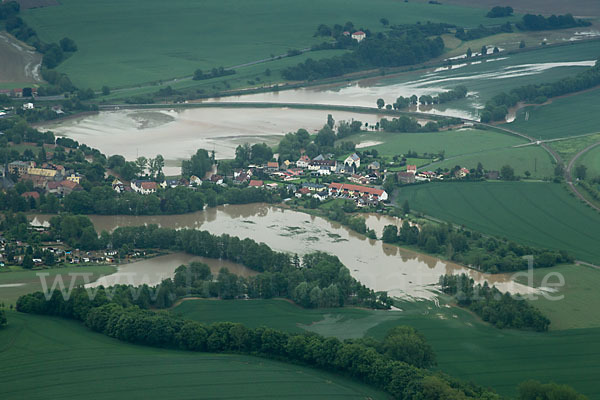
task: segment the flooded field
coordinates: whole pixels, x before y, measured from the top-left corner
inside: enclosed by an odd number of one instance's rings
[[[100,150],[107,155],[120,154],[130,160],[142,155],[146,157],[153,157],[157,154],[162,154],[167,161],[165,170],[166,174],[179,174],[180,160],[188,158],[200,148],[216,152],[216,158],[235,158],[235,149],[239,144],[264,142],[270,145],[275,145],[285,133],[303,128],[312,133],[321,128],[327,122],[327,115],[331,113],[337,121],[357,119],[373,124],[382,117],[374,115],[312,110],[299,110],[283,108],[261,109],[210,108],[179,110],[142,110],[138,111],[124,110],[105,112],[45,125],[41,130],[50,130],[59,136],[66,136]]]
[[[257,272],[249,269],[242,265],[224,260],[220,260],[195,256],[184,253],[174,253],[118,266],[118,271],[113,274],[105,276],[90,284],[85,287],[96,287],[102,285],[106,287],[118,284],[129,284],[137,286],[144,284],[151,286],[159,284],[162,280],[173,276],[176,269],[181,265],[186,265],[192,262],[201,262],[206,264],[210,267],[211,271],[214,276],[218,275],[221,268],[225,268],[230,272],[240,276],[247,277],[256,275]]]
[[[436,296],[434,287],[441,275],[448,273],[466,273],[479,282],[486,280],[498,286],[501,290],[521,293],[530,292],[531,288],[512,282],[508,276],[482,274],[470,269],[429,256],[409,251],[375,240],[371,240],[340,225],[322,218],[265,204],[223,206],[192,214],[168,216],[90,216],[97,231],[111,231],[120,226],[134,226],[153,224],[176,229],[186,228],[203,229],[215,234],[227,234],[263,242],[276,250],[302,255],[314,251],[324,251],[336,255],[350,270],[353,277],[372,289],[388,291],[390,295],[410,299],[430,299]],[[367,220],[368,226],[380,233],[385,225],[400,221],[386,216],[371,215]],[[141,264],[128,272],[143,271],[148,274],[163,270],[161,263],[148,260],[148,264]],[[165,276],[171,274],[180,263],[180,259],[172,263],[164,263]],[[39,215],[38,222],[42,222],[45,217]]]

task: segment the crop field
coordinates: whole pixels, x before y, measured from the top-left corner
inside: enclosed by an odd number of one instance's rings
[[[252,398],[339,399],[386,399],[385,394],[344,378],[318,370],[247,356],[198,353],[152,348],[127,344],[90,331],[81,324],[69,320],[8,312],[9,325],[0,331],[0,398],[5,399],[89,398],[100,399],[128,399],[132,398],[157,399],[173,398],[184,399],[210,398],[217,399]]]
[[[506,148],[525,143],[524,139],[492,131],[473,129],[460,129],[447,131],[419,133],[402,133],[368,132],[355,135],[342,139],[342,141],[351,141],[356,144],[374,142],[381,142],[373,146],[364,147],[368,149],[376,149],[380,155],[390,156],[405,154],[410,150],[415,151],[419,154],[428,153],[438,153],[443,150],[447,158],[476,152],[496,150]]]
[[[600,176],[600,146],[597,146],[584,154],[577,160],[577,164],[584,164],[587,168],[587,175],[592,178]]]
[[[437,183],[405,187],[400,192],[398,202],[409,201],[411,208],[431,216],[457,224],[488,234],[503,237],[534,246],[567,251],[580,260],[595,263],[600,263],[600,248],[597,241],[600,236],[600,215],[577,200],[559,184],[535,182],[459,182],[457,183]]]
[[[426,169],[446,168],[450,169],[457,165],[470,169],[476,167],[480,161],[486,170],[494,170],[499,171],[505,165],[509,165],[515,170],[515,174],[524,178],[526,170],[530,172],[532,178],[542,179],[547,178],[552,178],[554,175],[554,165],[551,156],[541,147],[532,145],[518,148],[508,148],[493,150],[485,150],[454,157],[427,166]]]
[[[552,100],[550,104],[538,106],[527,107],[519,111],[515,122],[506,125],[511,129],[542,139],[550,139],[574,136],[600,132],[600,116],[597,111],[597,106],[600,101],[600,89],[596,89]]]
[[[0,60],[3,60],[0,64],[0,89],[6,89],[21,88],[25,86],[30,86],[38,82],[40,78],[35,68],[41,61],[41,55],[29,49],[23,44],[10,35],[5,32],[0,31]]]
[[[303,309],[282,300],[225,301],[191,300],[181,304],[173,311],[203,322],[223,320],[275,327],[295,332],[301,329],[310,330],[325,335],[333,335],[341,338],[366,336],[382,338],[388,330],[397,325],[410,325],[422,332],[433,347],[438,361],[438,368],[460,378],[493,388],[505,395],[514,395],[518,384],[527,379],[567,383],[593,398],[600,395],[596,380],[600,367],[589,355],[600,353],[600,328],[556,331],[543,334],[510,330],[499,330],[483,323],[467,311],[453,307],[437,307],[431,302],[404,302],[397,304],[403,311],[379,311],[344,309],[314,310]]]
[[[136,0],[99,2],[88,0],[62,0],[60,6],[26,10],[24,14],[26,20],[45,41],[57,41],[65,36],[74,38],[80,50],[60,66],[59,70],[68,74],[76,85],[97,88],[105,84],[115,87],[190,75],[197,68],[208,69],[222,65],[228,67],[255,61],[285,53],[290,49],[306,48],[323,40],[312,36],[320,23],[331,25],[351,21],[358,27],[370,28],[373,32],[381,28],[380,18],[385,17],[392,23],[407,23],[421,21],[444,22],[473,26],[486,23],[485,10],[477,8],[430,5],[386,0],[372,0],[366,9],[360,0],[334,0],[325,2],[314,0],[299,2],[291,0],[253,0],[241,2],[233,0],[211,0],[190,3],[184,0],[165,1],[155,0],[148,1]]]
[[[516,12],[542,14],[546,15],[571,13],[578,16],[591,16],[600,17],[600,4],[594,0],[572,0],[568,2],[540,0],[504,0],[501,5],[512,6]],[[478,0],[478,6],[490,8],[499,4],[496,0]],[[447,0],[445,3],[456,5],[468,5],[472,4],[472,0]],[[427,0],[418,0],[422,2]]]
[[[50,289],[57,275],[61,275],[66,288],[68,288],[71,282],[71,275],[75,280],[75,284],[81,284],[85,283],[82,274],[89,274],[89,282],[93,282],[101,276],[111,274],[117,269],[112,266],[81,266],[79,267],[74,267],[56,268],[40,270],[24,270],[18,267],[9,267],[12,269],[0,268],[0,302],[4,302],[7,306],[10,304],[15,304],[18,297],[25,294],[42,290],[42,285],[39,273],[49,274],[45,278]]]
[[[559,274],[564,278],[564,286],[557,289],[550,297],[541,296],[530,302],[552,320],[551,330],[559,330],[589,328],[600,328],[600,313],[589,313],[589,309],[595,309],[600,306],[600,294],[597,289],[600,284],[600,270],[583,265],[562,265],[550,268],[533,269],[532,282],[534,287],[544,286],[542,282],[546,277],[546,283],[559,283]],[[520,277],[515,280],[521,283],[529,285],[528,278]],[[565,297],[561,300],[556,300],[561,296]]]

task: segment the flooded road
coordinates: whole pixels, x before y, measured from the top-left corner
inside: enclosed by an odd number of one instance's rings
[[[225,234],[252,239],[265,243],[275,250],[303,255],[310,252],[321,251],[336,255],[349,269],[353,277],[368,287],[378,291],[387,291],[390,295],[407,299],[430,299],[436,296],[434,287],[441,275],[448,273],[467,273],[478,282],[488,281],[504,291],[523,293],[530,292],[530,288],[511,281],[507,276],[482,274],[470,269],[429,256],[402,249],[376,240],[371,240],[340,225],[322,218],[295,211],[264,204],[222,206],[191,214],[162,216],[90,216],[97,231],[111,231],[120,226],[137,226],[147,224],[155,224],[173,229],[189,228],[206,230],[216,235]],[[392,217],[372,215],[367,220],[368,226],[380,233],[385,225],[392,222]],[[178,264],[174,263],[164,267],[170,275]],[[150,266],[152,273],[160,269],[160,262]],[[38,216],[38,223],[46,217]]]

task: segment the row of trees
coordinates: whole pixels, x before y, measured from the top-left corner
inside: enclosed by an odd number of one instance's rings
[[[396,243],[408,245],[414,245],[430,254],[443,254],[448,258],[464,265],[468,265],[485,272],[494,273],[500,273],[521,270],[528,268],[528,261],[522,257],[532,254],[537,267],[549,267],[562,263],[572,262],[573,258],[564,251],[557,252],[524,246],[512,241],[489,238],[484,238],[481,234],[467,230],[455,228],[448,224],[439,225],[427,224],[420,229],[404,221],[400,229],[393,225],[389,225],[384,228],[382,240],[388,243]]]
[[[436,96],[423,95],[419,98],[415,95],[408,97],[399,96],[393,104],[386,106],[387,109],[391,108],[395,110],[399,110],[420,104],[424,105],[441,104],[455,100],[461,99],[467,97],[468,90],[465,85],[460,85],[446,92],[443,92]],[[377,105],[379,109],[384,108],[385,102],[382,98],[377,100]]]
[[[444,45],[442,38],[429,39],[417,29],[409,31],[396,31],[369,36],[358,44],[354,44],[353,51],[342,56],[318,60],[308,59],[304,62],[287,68],[282,71],[283,78],[290,80],[313,80],[337,76],[362,69],[376,67],[393,67],[417,64],[439,56],[443,53]]]
[[[506,293],[502,293],[494,287],[490,287],[487,283],[475,285],[473,280],[465,274],[459,275],[445,275],[440,278],[440,284],[443,292],[455,297],[459,306],[467,308],[473,311],[485,321],[490,323],[499,328],[531,329],[540,332],[544,332],[548,330],[551,321],[538,310],[523,299]]]
[[[517,23],[517,27],[522,30],[532,30],[536,31],[543,30],[565,29],[569,28],[591,26],[591,22],[580,19],[575,19],[572,14],[559,15],[557,16],[553,14],[549,17],[545,17],[541,15],[525,14],[521,22]]]
[[[490,36],[502,33],[509,33],[513,32],[512,26],[510,22],[506,22],[506,23],[499,26],[487,27],[481,25],[475,28],[465,30],[464,28],[457,28],[455,35],[455,37],[461,40],[465,41],[469,41],[479,39]]]
[[[179,348],[190,351],[239,353],[257,355],[289,362],[303,364],[329,371],[340,373],[386,391],[395,398],[432,400],[442,398],[465,399],[499,399],[499,395],[474,385],[461,382],[440,373],[434,373],[424,368],[432,365],[434,361],[431,348],[419,333],[408,327],[396,327],[389,332],[383,341],[367,340],[349,340],[343,342],[335,338],[326,338],[312,333],[295,334],[264,327],[251,329],[237,323],[220,322],[207,325],[199,322],[181,319],[166,313],[158,313],[131,306],[127,307],[107,300],[106,291],[102,287],[92,301],[82,289],[76,289],[67,302],[59,292],[55,292],[50,301],[46,301],[41,293],[22,296],[17,303],[17,309],[22,312],[50,315],[58,315],[83,321],[90,329],[127,342],[158,347]]]
[[[504,92],[497,95],[487,102],[485,108],[480,114],[481,122],[501,121],[505,119],[509,108],[515,106],[518,102],[523,101],[538,103],[543,103],[549,98],[563,95],[591,88],[600,85],[600,62],[597,61],[594,67],[579,73],[574,76],[561,79],[550,83],[534,84],[519,87],[512,90],[508,93]]]
[[[214,78],[224,76],[232,75],[236,73],[234,69],[226,69],[222,66],[220,67],[211,69],[210,72],[205,73],[200,69],[195,70],[193,76],[193,80],[205,80]]]
[[[407,116],[402,116],[400,117],[389,120],[385,118],[381,119],[379,126],[381,129],[387,132],[435,132],[443,127],[462,123],[462,120],[458,118],[443,118],[437,121],[429,121],[424,125],[420,125],[415,118]]]
[[[486,15],[487,18],[502,18],[512,16],[514,11],[512,7],[508,6],[502,7],[504,6],[494,6]]]

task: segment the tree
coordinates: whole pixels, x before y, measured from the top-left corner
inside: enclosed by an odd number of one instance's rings
[[[322,129],[317,133],[317,137],[315,138],[315,142],[318,146],[323,147],[331,147],[334,145],[336,138],[335,132],[328,125],[324,125]]]
[[[327,119],[327,125],[332,129],[334,128],[335,122],[335,121],[332,115],[330,114],[328,114]]]
[[[522,49],[526,47],[526,44],[524,40],[522,40],[519,45],[519,48]]]
[[[380,21],[383,26],[386,27],[389,25],[389,20],[386,18],[381,18]]]
[[[587,172],[587,168],[585,165],[581,164],[577,166],[575,170],[575,177],[579,180],[583,180],[586,178]]]
[[[438,246],[438,242],[435,236],[429,236],[426,242],[425,246],[425,250],[429,253],[437,253],[439,249]]]
[[[500,173],[500,175],[503,180],[507,180],[510,181],[515,180],[515,174],[514,170],[511,166],[507,165],[505,165],[501,168]]]
[[[498,46],[494,47],[493,52],[495,54],[499,53],[500,51],[498,47],[496,47]]]
[[[405,200],[403,204],[403,214],[405,215],[410,213],[410,208],[408,200]]]
[[[385,103],[385,101],[383,99],[379,98],[376,103],[378,108],[381,109],[384,107]]]
[[[388,225],[384,227],[384,228],[382,236],[382,240],[386,243],[394,243],[398,241],[398,230],[397,226],[393,225]]]
[[[472,51],[470,47],[467,49],[466,56],[467,58],[471,58],[472,56]]]
[[[0,328],[5,327],[3,326],[7,325],[7,320],[6,315],[4,310],[0,309]]]
[[[104,85],[103,87],[102,85],[102,95],[106,96],[110,94],[110,88],[108,86]]]
[[[572,387],[565,385],[560,385],[553,383],[543,384],[537,381],[531,380],[523,382],[519,386],[519,400],[587,400],[587,397],[576,392]]]
[[[135,163],[138,169],[140,175],[143,175],[148,164],[148,159],[142,155],[135,160]]]
[[[30,254],[26,254],[23,259],[22,266],[25,269],[32,269],[34,265],[32,257]]]
[[[410,326],[398,326],[389,330],[382,344],[382,349],[384,354],[393,359],[398,361],[402,361],[420,368],[428,368],[435,365],[435,356],[432,347],[426,341],[425,337]]]
[[[487,47],[485,44],[483,47],[482,45],[481,52],[482,57],[483,55],[487,55]]]
[[[192,156],[190,160],[184,160],[182,163],[182,175],[187,178],[193,175],[197,176],[202,179],[212,168],[212,163],[209,155],[207,151],[203,149],[198,149],[195,155]]]

